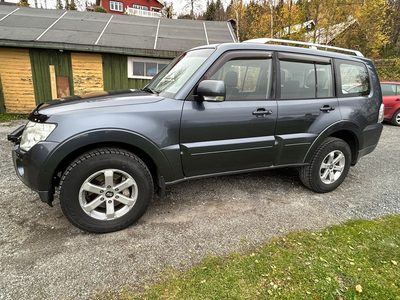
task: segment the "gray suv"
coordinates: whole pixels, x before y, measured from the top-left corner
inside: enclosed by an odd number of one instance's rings
[[[122,229],[134,223],[144,214],[155,191],[162,197],[165,193],[166,186],[189,179],[293,166],[298,169],[301,182],[308,188],[318,193],[331,192],[343,182],[351,165],[355,165],[361,157],[373,151],[377,145],[382,131],[383,107],[379,80],[372,62],[357,51],[305,43],[309,48],[277,45],[282,40],[256,39],[242,43],[211,45],[191,49],[175,59],[148,83],[143,89],[104,93],[93,97],[76,97],[49,101],[38,106],[29,116],[29,122],[9,135],[9,140],[15,143],[12,153],[17,176],[30,188],[37,191],[42,201],[51,205],[58,186],[61,209],[72,225],[89,232],[103,233]]]

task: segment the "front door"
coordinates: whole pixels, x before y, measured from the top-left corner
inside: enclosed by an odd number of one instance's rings
[[[271,99],[272,71],[272,61],[271,54],[260,51],[251,55],[234,53],[221,57],[213,69],[209,70],[202,79],[224,80],[226,88],[226,97],[224,102],[201,102],[186,100],[184,105],[181,122],[181,130],[180,137],[182,162],[185,176],[189,177],[208,174],[219,174],[228,172],[248,170],[268,167],[273,164],[275,152],[275,140],[274,136],[277,114],[277,106],[276,101]]]

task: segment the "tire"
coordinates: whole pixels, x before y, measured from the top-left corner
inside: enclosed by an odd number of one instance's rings
[[[70,164],[62,176],[60,184],[60,205],[65,216],[73,225],[85,231],[95,233],[104,233],[116,231],[126,228],[141,218],[146,211],[154,193],[154,187],[152,177],[146,165],[135,155],[124,150],[111,148],[102,148],[85,153]]]
[[[317,193],[324,193],[332,191],[338,187],[344,180],[349,170],[351,163],[351,150],[348,144],[342,140],[334,137],[329,137],[323,141],[323,142],[315,152],[309,165],[300,168],[299,173],[301,182],[308,188]]]
[[[399,126],[400,126],[400,109],[396,111],[393,115],[391,121],[392,125]]]

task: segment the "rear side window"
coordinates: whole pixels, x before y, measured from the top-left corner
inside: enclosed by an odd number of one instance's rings
[[[340,79],[339,87],[341,87],[341,91],[339,93],[341,92],[342,96],[353,96],[368,95],[370,92],[370,84],[368,72],[366,66],[362,63],[352,62],[348,61],[344,61],[338,60],[339,81]]]
[[[333,91],[332,68],[330,64],[323,64],[311,62],[280,61],[280,99],[299,99],[322,98],[333,97]]]

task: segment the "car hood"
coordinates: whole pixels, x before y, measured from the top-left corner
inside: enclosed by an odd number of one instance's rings
[[[48,115],[67,113],[72,111],[81,110],[100,108],[122,106],[152,103],[159,101],[165,98],[154,94],[140,90],[122,90],[124,91],[100,92],[92,93],[80,96],[75,96],[48,101],[41,104],[31,112],[29,119],[32,121],[45,121]]]

